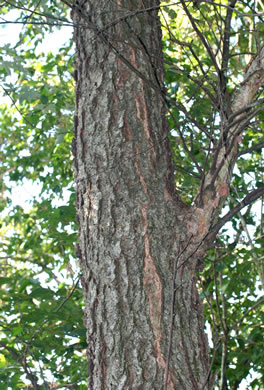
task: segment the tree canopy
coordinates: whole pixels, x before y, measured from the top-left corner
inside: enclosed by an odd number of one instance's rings
[[[0,79],[2,90],[0,113],[0,184],[1,284],[0,381],[7,389],[22,388],[48,389],[53,388],[87,388],[88,374],[86,356],[85,328],[82,321],[83,299],[79,281],[80,275],[76,253],[77,225],[75,218],[75,197],[72,168],[73,160],[72,153],[74,102],[74,46],[71,38],[57,50],[49,50],[49,39],[56,39],[56,33],[64,28],[73,31],[74,25],[70,17],[72,2],[56,0],[29,0],[24,4],[16,0],[2,2],[0,10],[1,33],[8,24],[21,26],[16,43],[3,42],[0,54]],[[211,162],[212,150],[217,147],[217,138],[221,133],[221,126],[251,62],[263,50],[264,6],[261,0],[240,1],[230,0],[208,1],[162,1],[160,12],[163,35],[163,47],[171,148],[175,166],[175,185],[184,200],[190,204],[198,200],[193,197],[203,185],[206,171]],[[263,338],[264,233],[263,197],[255,203],[242,201],[247,195],[259,190],[262,194],[264,169],[263,152],[264,138],[263,87],[259,87],[253,103],[239,113],[240,124],[233,136],[239,140],[239,157],[236,163],[229,193],[222,187],[226,200],[223,206],[223,215],[232,216],[231,222],[224,225],[198,274],[200,292],[205,305],[206,328],[209,329],[212,366],[218,388],[241,389],[246,378],[252,389],[264,389]],[[13,203],[15,195],[19,196],[21,184],[35,191],[27,207]],[[235,126],[239,114],[231,116],[230,126]],[[109,27],[123,18],[117,14],[115,19],[109,21]]]

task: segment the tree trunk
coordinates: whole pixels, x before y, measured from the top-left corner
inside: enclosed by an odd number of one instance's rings
[[[158,12],[159,1],[125,0],[87,0],[73,9],[73,21],[80,26],[75,31],[76,53],[76,104],[74,153],[75,157],[75,173],[79,227],[79,250],[83,275],[83,286],[86,300],[85,319],[87,330],[89,373],[89,389],[97,390],[102,389],[150,389],[210,389],[207,340],[204,334],[203,311],[196,286],[196,268],[204,253],[203,239],[209,228],[209,219],[202,212],[202,208],[188,208],[180,199],[174,189],[163,82],[163,64],[160,23]]]

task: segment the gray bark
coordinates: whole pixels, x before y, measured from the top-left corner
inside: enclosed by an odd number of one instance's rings
[[[206,228],[201,217],[202,208],[189,209],[179,198],[174,189],[172,165],[168,137],[168,127],[163,89],[163,67],[160,24],[157,9],[135,14],[127,19],[121,18],[130,11],[135,11],[159,5],[159,1],[123,0],[116,1],[102,0],[87,0],[73,10],[73,21],[80,24],[75,33],[76,51],[76,106],[74,151],[75,157],[75,173],[79,227],[79,246],[85,298],[85,322],[87,329],[89,372],[89,389],[125,389],[199,389],[208,388],[209,367],[207,342],[203,329],[202,307],[197,290],[195,277],[197,261],[204,256],[203,237],[207,233],[210,219],[206,217]],[[108,27],[119,16],[121,21]]]

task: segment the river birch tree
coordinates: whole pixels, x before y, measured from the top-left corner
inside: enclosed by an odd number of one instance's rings
[[[12,41],[18,30],[17,43],[2,38],[0,61],[0,83],[5,97],[0,106],[0,195],[1,275],[0,384],[9,389],[31,387],[35,389],[75,388],[104,389],[240,389],[246,378],[255,390],[263,389],[263,304],[264,264],[264,202],[263,175],[264,171],[263,56],[263,2],[259,0],[179,1],[175,2],[152,0],[30,0],[23,2],[3,0],[0,7],[1,25],[12,29]],[[23,202],[23,187],[37,193],[31,195],[30,207]],[[65,34],[64,45],[57,34],[62,27]],[[74,45],[70,35],[74,29]],[[74,117],[74,88],[76,104]]]
[[[90,389],[208,389],[213,387],[208,351],[207,339],[204,333],[203,310],[196,284],[196,274],[209,247],[214,245],[215,236],[234,211],[219,220],[220,211],[229,192],[229,186],[242,132],[249,120],[255,96],[264,80],[264,49],[260,50],[247,69],[240,86],[230,100],[226,82],[230,40],[228,20],[231,16],[236,1],[229,1],[221,51],[223,55],[220,62],[200,30],[192,14],[190,3],[183,1],[179,2],[212,63],[218,86],[211,100],[218,108],[220,131],[214,133],[214,129],[207,135],[210,152],[202,171],[202,180],[193,203],[189,205],[182,200],[174,185],[177,170],[173,165],[168,137],[169,129],[166,113],[173,102],[168,98],[164,83],[164,69],[159,12],[160,1],[122,0],[96,2],[87,0],[76,3],[72,10],[73,21],[78,26],[75,31],[76,55],[75,73],[76,79],[76,104],[74,150],[79,232],[79,254],[83,273],[82,280],[86,302],[85,321],[87,332]],[[260,196],[264,191],[260,188],[247,195],[236,211]]]

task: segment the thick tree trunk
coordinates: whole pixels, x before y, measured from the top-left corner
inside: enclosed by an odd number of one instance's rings
[[[159,5],[159,1],[125,0],[87,0],[73,10],[73,21],[80,24],[75,34],[76,48],[76,76],[77,80],[74,154],[75,158],[75,175],[77,194],[77,208],[80,228],[79,237],[80,255],[86,304],[85,319],[87,331],[89,370],[89,388],[94,390],[105,389],[171,389],[205,389],[210,387],[208,383],[209,369],[207,343],[203,329],[202,308],[197,291],[195,274],[197,261],[204,256],[202,237],[208,230],[199,214],[202,209],[188,209],[178,197],[174,189],[163,89],[163,67],[160,24],[157,9],[138,12]],[[123,18],[132,11],[136,11],[129,17]],[[120,17],[120,22],[109,25]]]

